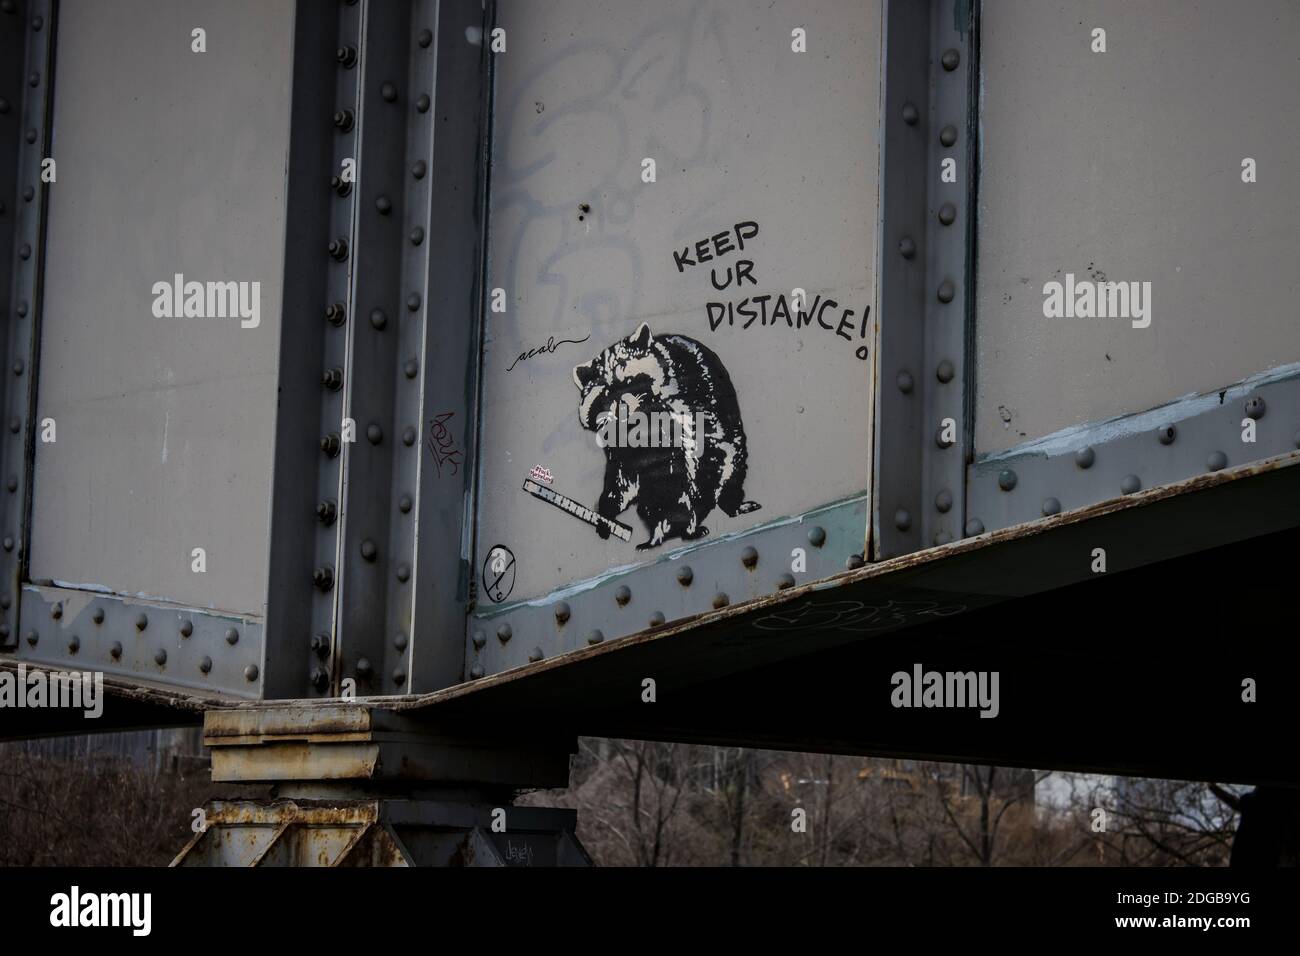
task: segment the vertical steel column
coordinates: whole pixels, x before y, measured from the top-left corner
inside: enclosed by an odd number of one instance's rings
[[[346,418],[355,424],[355,441],[342,441],[343,474],[339,517],[337,678],[355,680],[357,695],[399,694],[445,686],[458,681],[463,665],[462,637],[468,579],[462,542],[471,464],[467,457],[475,389],[480,207],[483,6],[469,1],[375,0],[365,3],[359,57],[360,89],[357,113],[357,206],[350,253],[353,269],[347,361],[340,375]]]
[[[0,278],[0,309],[4,309],[3,402],[3,440],[0,444],[0,475],[4,483],[0,507],[0,649],[15,649],[19,633],[19,591],[26,574],[26,557],[29,547],[33,446],[40,423],[33,421],[36,396],[36,367],[39,354],[46,191],[42,179],[42,160],[48,156],[53,97],[53,66],[56,5],[53,0],[1,0],[0,5],[0,262],[9,264]]]
[[[345,160],[356,156],[355,118],[358,96],[357,48],[361,31],[361,7],[354,2],[342,2],[337,9],[309,0],[300,0],[296,11],[286,227],[286,245],[279,402],[276,434],[265,646],[263,696],[270,698],[328,694],[334,683],[331,672],[335,639],[335,576],[339,561],[338,528],[341,438],[344,403],[334,374],[345,365],[347,329],[354,317],[349,310],[354,189],[343,174]]]
[[[984,530],[966,526],[964,515],[964,470],[970,450],[969,312],[973,305],[973,267],[978,10],[967,0],[932,0],[928,3],[886,0],[880,182],[881,210],[878,272],[881,304],[877,375],[878,384],[872,555],[876,561],[944,543]]]

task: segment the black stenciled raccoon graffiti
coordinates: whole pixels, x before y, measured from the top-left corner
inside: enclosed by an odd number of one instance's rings
[[[612,520],[633,504],[650,537],[637,550],[656,547],[672,537],[695,541],[709,533],[703,521],[716,506],[730,517],[754,511],[761,506],[743,497],[747,466],[746,440],[736,395],[728,373],[714,352],[691,338],[675,334],[654,335],[644,322],[632,335],[612,345],[590,361],[574,368],[574,380],[580,391],[579,420],[585,429],[597,432],[607,458],[604,486],[597,511]],[[624,435],[623,424],[631,415],[654,422],[671,421],[681,441],[608,441],[611,430]],[[609,527],[597,526],[597,534],[607,539]]]

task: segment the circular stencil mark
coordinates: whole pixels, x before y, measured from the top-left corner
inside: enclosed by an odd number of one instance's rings
[[[515,569],[515,557],[511,551],[503,545],[496,545],[491,548],[484,563],[482,577],[484,591],[493,603],[499,603],[508,598],[514,587],[516,578]]]

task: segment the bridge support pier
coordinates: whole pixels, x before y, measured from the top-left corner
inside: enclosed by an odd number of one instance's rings
[[[172,866],[419,866],[590,865],[590,860],[575,837],[576,811],[512,805],[519,790],[566,787],[575,739],[526,741],[452,735],[400,713],[367,703],[292,703],[211,710],[204,715],[204,744],[211,749],[213,782],[271,785],[267,799],[211,800],[195,820],[200,829],[174,860]]]

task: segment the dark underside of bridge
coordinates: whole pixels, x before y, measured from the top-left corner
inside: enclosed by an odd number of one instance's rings
[[[1300,467],[1287,466],[1237,480],[1207,481],[1166,496],[1103,508],[1092,515],[959,545],[887,568],[876,566],[748,608],[742,606],[421,697],[369,699],[367,705],[402,711],[443,734],[540,742],[582,735],[722,743],[781,749],[882,755],[1250,783],[1300,784],[1297,762],[1297,607],[1300,602]],[[919,666],[929,672],[998,672],[998,716],[982,719],[979,707],[894,707],[892,675]],[[102,728],[196,721],[203,703],[130,692],[109,702]],[[48,712],[8,712],[1,737],[85,729],[85,721],[60,729]],[[1092,571],[1096,547],[1107,549],[1108,570]],[[643,701],[644,679],[655,680],[655,702]],[[1246,679],[1254,680],[1256,701],[1242,700]]]

